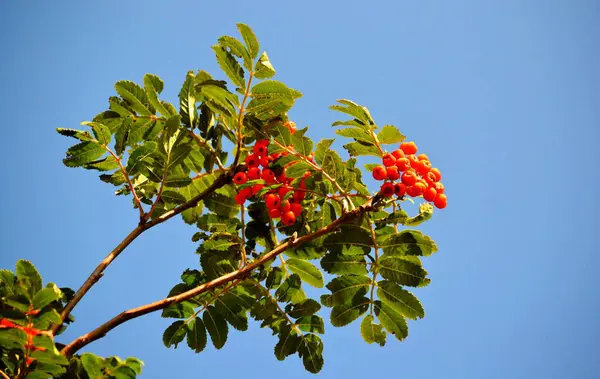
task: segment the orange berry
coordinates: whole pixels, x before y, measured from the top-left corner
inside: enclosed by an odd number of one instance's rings
[[[379,180],[383,180],[387,178],[387,174],[386,169],[384,166],[376,166],[373,170],[373,175],[374,179]]]
[[[412,186],[418,190],[418,196],[422,195],[427,189],[428,188],[426,184],[423,182],[420,181],[418,182]]]
[[[405,154],[401,149],[398,149],[394,151],[393,150],[392,154],[396,159],[397,160],[401,158],[404,158]]]
[[[400,174],[398,168],[395,166],[391,166],[393,167],[387,167],[386,170],[387,178],[393,181],[396,180],[400,178]]]
[[[298,217],[302,214],[302,205],[299,203],[292,203],[291,206],[291,210],[297,218]]]
[[[418,165],[417,170],[422,176],[426,176],[429,171],[430,171],[431,167],[431,163],[427,160],[420,160],[419,163],[419,167]]]
[[[405,171],[409,169],[410,167],[410,161],[406,158],[401,158],[396,161],[396,165],[400,171]]]
[[[279,197],[277,195],[273,194],[268,194],[265,198],[265,203],[267,208],[269,209],[273,209],[278,208],[281,202]]]
[[[410,162],[411,167],[416,169],[419,166],[420,162],[416,156],[414,155],[407,155],[407,158]]]
[[[394,192],[397,197],[401,197],[405,195],[406,193],[406,186],[402,183],[396,183],[394,186]]]
[[[420,154],[416,157],[420,160],[426,160],[428,161],[429,159],[427,155],[425,154]]]
[[[233,179],[233,182],[238,185],[240,185],[245,184],[248,180],[247,174],[243,172],[240,172],[236,173]]]
[[[401,177],[402,178],[402,182],[407,186],[411,186],[415,184],[417,182],[417,178],[416,174],[412,171],[407,171],[403,173]]]
[[[441,193],[437,195],[434,201],[434,204],[438,209],[442,209],[446,207],[447,205],[447,198],[445,194],[443,194]]]
[[[389,154],[384,154],[382,158],[382,159],[384,166],[388,167],[395,166],[396,162],[396,158],[393,155]]]
[[[270,142],[270,141],[266,139],[261,139],[263,140],[257,140],[255,144],[255,146],[257,145],[264,146],[268,146]]]
[[[423,198],[427,201],[432,202],[436,199],[437,193],[437,191],[432,187],[428,187],[423,194]]]
[[[438,182],[441,181],[442,177],[440,170],[436,168],[431,168],[430,172],[434,173],[435,177],[436,175],[436,180],[434,181]]]
[[[281,219],[284,224],[289,226],[290,225],[294,224],[296,220],[296,215],[291,211],[287,211],[281,215]]]
[[[443,194],[445,190],[443,183],[437,182],[434,187],[436,190],[438,194]]]
[[[406,190],[407,194],[411,197],[416,197],[420,195],[419,190],[417,187],[413,186],[408,186]]]
[[[262,156],[262,157],[259,158],[259,165],[260,165],[265,168],[268,167],[269,163],[270,163],[267,157]]]
[[[436,175],[430,171],[424,175],[424,180],[429,184],[427,185],[432,186],[435,184],[436,180]]]
[[[281,211],[279,209],[275,208],[269,210],[269,215],[272,219],[276,219],[280,217],[281,217]]]
[[[389,182],[386,182],[381,186],[380,191],[381,194],[386,197],[391,197],[395,192],[395,188],[393,184]]]
[[[412,141],[410,142],[405,142],[401,143],[400,148],[405,154],[415,154],[417,151],[417,146],[414,141],[413,143]]]

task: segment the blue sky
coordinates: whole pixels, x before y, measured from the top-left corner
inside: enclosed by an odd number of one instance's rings
[[[0,268],[12,268],[18,258],[32,259],[47,280],[76,289],[104,256],[135,226],[136,216],[128,200],[112,196],[112,187],[100,182],[92,172],[65,168],[60,162],[70,141],[55,134],[55,127],[75,127],[105,108],[117,79],[140,81],[146,71],[159,75],[166,81],[165,97],[173,101],[189,68],[219,72],[210,47],[220,35],[236,33],[235,22],[251,24],[278,72],[277,78],[305,93],[291,114],[300,126],[309,125],[313,140],[334,136],[329,124],[338,116],[326,108],[338,98],[349,98],[369,107],[378,124],[395,124],[442,169],[450,206],[422,228],[438,242],[439,253],[426,261],[433,283],[417,293],[426,306],[427,318],[410,324],[410,336],[403,344],[390,339],[384,348],[363,344],[356,324],[340,329],[328,327],[325,337],[325,365],[322,378],[396,376],[416,378],[593,378],[600,349],[598,251],[592,235],[598,230],[600,141],[600,5],[593,1],[349,1],[253,2],[232,0],[227,2],[158,1],[98,2],[1,2],[0,7],[0,100],[2,157]],[[87,349],[100,355],[137,356],[146,362],[143,378],[200,377],[311,377],[294,356],[282,363],[273,358],[274,336],[255,325],[248,333],[232,333],[221,352],[210,348],[198,356],[184,346],[172,351],[163,347],[160,335],[169,322],[155,313],[124,325]],[[64,336],[72,339],[125,309],[164,297],[184,269],[197,264],[190,228],[174,219],[144,234],[120,257],[75,311],[78,321]]]

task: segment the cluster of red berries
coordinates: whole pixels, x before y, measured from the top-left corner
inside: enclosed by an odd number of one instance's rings
[[[274,163],[282,156],[287,156],[287,152],[268,154],[269,140],[258,140],[253,147],[253,153],[248,156],[245,161],[245,170],[236,173],[232,182],[241,187],[249,181],[260,181],[255,184],[241,188],[235,197],[235,201],[240,205],[259,193],[266,186],[278,187],[266,192],[263,197],[271,219],[280,219],[286,225],[292,225],[301,214],[303,209],[301,204],[305,197],[306,191],[305,178],[310,176],[310,171],[306,173],[300,182],[299,188],[292,188],[290,185],[293,180],[285,175],[285,167],[274,167]],[[292,134],[296,131],[296,126],[292,121],[285,124]],[[306,159],[313,161],[312,153]],[[293,150],[292,145],[287,148]]]
[[[383,196],[390,197],[394,195],[401,197],[407,195],[411,197],[417,197],[421,196],[427,201],[432,202],[437,208],[442,209],[446,207],[447,203],[447,198],[444,192],[444,187],[441,181],[441,172],[436,168],[432,168],[429,158],[425,154],[415,155],[417,151],[417,145],[413,142],[403,142],[398,149],[390,153],[384,154],[382,158],[383,162],[383,166],[376,166],[373,170],[373,177],[377,180],[383,180],[387,181],[381,187],[380,192]],[[399,179],[401,182],[394,182]]]

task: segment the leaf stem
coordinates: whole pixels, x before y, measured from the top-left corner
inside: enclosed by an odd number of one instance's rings
[[[243,98],[239,108],[239,112],[237,130],[237,136],[238,142],[237,144],[236,155],[234,159],[233,166],[236,167],[239,161],[241,155],[242,139],[242,132],[243,120],[245,108],[245,104],[249,96],[250,92],[250,88],[253,80],[254,72],[250,71],[249,73],[249,77]]]
[[[215,160],[216,163],[220,170],[226,170],[221,161],[217,153],[216,152],[208,142],[203,139],[202,138],[191,131],[188,131],[189,135],[191,135],[200,147],[201,146],[207,148]]]
[[[244,218],[245,214],[245,209],[243,204],[240,205],[241,219],[241,240],[242,238],[241,245],[241,265],[242,267],[246,265],[247,261],[246,250],[245,246],[246,242],[245,231],[245,222]]]
[[[126,180],[131,191],[137,207],[139,209],[140,217],[140,222],[144,222],[144,211],[140,200],[136,192],[135,187],[132,182],[126,170],[122,164],[121,159],[107,146],[103,145],[109,154],[111,154],[118,164],[120,169]]]
[[[374,248],[375,259],[372,266],[373,276],[370,292],[370,314],[373,315],[374,301],[374,292],[378,271],[378,261],[379,257],[378,252],[378,247],[375,233],[374,229],[373,224],[370,218],[368,220],[370,227],[371,233],[371,237],[373,242]]]
[[[253,284],[263,292],[265,296],[269,298],[269,299],[277,308],[281,314],[285,317],[290,326],[301,336],[305,335],[302,332],[293,321],[285,311],[279,304],[279,303],[276,298],[273,297],[267,288],[266,288],[256,281],[252,280]]]
[[[196,317],[210,305],[221,296],[228,292],[230,289],[236,286],[240,283],[242,279],[238,279],[230,284],[230,285],[224,287],[221,291],[217,293],[201,308],[192,315],[193,316],[188,317],[184,323],[185,324],[187,324]]]

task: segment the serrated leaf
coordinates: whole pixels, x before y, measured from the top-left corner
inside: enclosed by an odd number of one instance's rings
[[[295,296],[298,291],[300,291],[302,282],[300,276],[297,274],[292,274],[281,284],[275,293],[276,300],[283,302],[288,302],[292,300]]]
[[[147,108],[146,104],[148,103],[145,92],[140,86],[135,83],[131,81],[125,80],[120,80],[115,85],[115,89],[118,94],[124,99],[131,108],[140,115],[144,116],[148,116],[153,113]]]
[[[220,216],[229,218],[235,216],[239,211],[240,206],[238,205],[232,197],[227,196],[214,192],[204,200],[204,203],[209,210],[215,213]]]
[[[323,350],[323,344],[319,336],[312,334],[307,334],[302,338],[302,342],[298,349],[299,355],[302,358],[305,369],[310,372],[315,374],[321,371],[324,361],[322,354]]]
[[[86,122],[81,122],[81,125],[85,125],[91,128],[96,140],[100,143],[105,146],[109,145],[111,141],[111,136],[112,134],[110,130],[107,126],[97,122]]]
[[[384,331],[382,326],[374,323],[374,318],[372,315],[368,315],[362,320],[360,330],[363,338],[369,345],[375,342],[384,347],[386,340],[386,335]]]
[[[317,144],[315,152],[315,159],[316,163],[322,166],[324,157],[326,156],[326,154],[330,149],[331,144],[334,142],[334,139],[324,139],[317,143]]]
[[[323,170],[330,176],[337,180],[343,181],[344,174],[345,172],[344,168],[344,164],[341,158],[335,150],[330,149],[323,156],[321,165]]]
[[[23,281],[29,284],[29,290],[32,295],[36,293],[42,289],[42,278],[41,276],[33,264],[29,260],[19,259],[16,264],[16,276],[18,281]]]
[[[286,261],[286,266],[294,273],[300,276],[303,281],[314,287],[320,288],[324,286],[324,281],[322,272],[315,266],[312,263],[297,259],[291,258]]]
[[[382,155],[381,153],[374,144],[370,144],[365,142],[353,142],[342,146],[347,150],[350,155],[354,157],[359,156],[370,156],[381,157]]]
[[[177,205],[182,204],[186,202],[186,198],[181,194],[177,192],[169,190],[166,190],[162,192],[161,197],[164,202],[170,204],[175,204]]]
[[[321,309],[321,305],[316,301],[312,299],[306,299],[296,304],[290,304],[287,308],[286,306],[286,311],[288,315],[294,318],[298,318],[306,316],[310,316],[316,313]]]
[[[6,349],[18,349],[23,350],[24,346],[27,342],[27,336],[25,332],[21,330],[12,328],[10,329],[0,329],[0,346]]]
[[[126,358],[124,364],[128,367],[132,369],[136,374],[140,375],[142,372],[143,363],[144,362],[139,359],[131,357],[127,357],[129,358]]]
[[[202,352],[205,348],[207,344],[207,335],[205,327],[203,321],[199,317],[195,317],[195,319],[188,324],[187,337],[186,341],[188,345],[194,352],[198,353]]]
[[[302,337],[297,334],[289,325],[283,325],[280,331],[279,336],[279,340],[275,347],[274,351],[275,355],[278,360],[282,360],[286,357],[295,353],[296,353],[299,346],[302,341]]]
[[[271,271],[269,273],[266,280],[266,287],[269,289],[277,288],[281,283],[284,277],[283,270],[279,267],[273,267]]]
[[[306,162],[302,161],[298,161],[285,169],[285,175],[289,178],[300,178],[304,176],[307,171],[312,171],[313,167]]]
[[[33,306],[35,310],[40,310],[52,302],[59,300],[62,296],[62,293],[58,287],[52,283],[47,287],[42,289],[36,293],[33,299]]]
[[[384,255],[379,261],[379,271],[384,278],[399,284],[408,286],[417,287],[426,279],[427,272],[420,266],[416,264],[403,259],[400,257],[387,257]]]
[[[163,341],[164,345],[168,348],[172,346],[177,349],[177,345],[185,338],[187,332],[187,328],[183,320],[179,320],[174,322],[167,328],[163,334]]]
[[[196,126],[197,117],[196,102],[196,92],[194,82],[194,76],[192,71],[189,71],[179,93],[180,107],[180,113],[182,122],[188,127],[193,128]]]
[[[272,78],[275,74],[275,70],[272,65],[266,52],[263,52],[255,66],[255,70],[254,77],[261,79]]]
[[[79,167],[96,160],[105,154],[106,151],[104,147],[97,142],[87,141],[76,144],[68,149],[66,153],[66,158],[63,159],[63,163],[68,167]]]
[[[94,137],[87,131],[83,131],[72,129],[62,128],[58,128],[56,129],[58,133],[64,136],[71,137],[77,139],[81,141],[93,141]]]
[[[245,311],[239,301],[235,296],[222,296],[216,299],[215,306],[216,310],[225,318],[225,320],[237,330],[244,331],[248,329],[248,319]]]
[[[101,378],[104,376],[102,371],[105,366],[104,359],[91,353],[83,353],[81,356],[81,362],[85,371],[90,378]]]
[[[208,103],[205,102],[214,112],[219,113],[223,113],[228,116],[233,116],[236,112],[235,105],[238,100],[236,96],[225,89],[215,85],[202,85],[200,88],[200,92],[204,95]],[[214,110],[215,106],[218,106],[218,109]]]
[[[380,246],[388,256],[393,256],[411,255],[420,256],[429,256],[437,251],[437,247],[434,241],[430,237],[423,234],[419,231],[413,230],[406,230],[396,234],[382,236],[377,239],[379,248]]]
[[[399,143],[405,140],[405,136],[394,126],[390,125],[384,125],[377,135],[377,140],[382,144],[394,144]]]
[[[360,226],[346,225],[341,228],[339,232],[328,235],[323,242],[324,246],[330,251],[334,253],[349,255],[362,255],[367,254],[372,250],[373,242],[370,232]]]
[[[329,108],[335,110],[336,110],[347,114],[361,121],[365,126],[367,128],[374,124],[374,122],[367,108],[359,105],[349,100],[343,99],[338,99],[337,102],[342,105],[334,105]]]
[[[376,228],[380,229],[384,227],[389,224],[403,224],[408,218],[408,214],[403,210],[398,210],[379,220],[375,221]],[[378,246],[383,248],[383,246],[388,246],[388,242],[391,246],[392,245],[396,244],[396,240],[406,238],[404,237],[399,238],[394,236],[398,236],[401,234],[388,234],[390,235],[385,235],[378,239]],[[392,250],[388,250],[389,253]]]
[[[255,114],[257,118],[264,120],[272,118],[285,113],[291,108],[295,100],[302,95],[299,91],[291,89],[281,82],[273,80],[265,80],[252,87],[251,95],[252,99],[247,106],[247,112]]]
[[[243,59],[244,65],[249,71],[252,70],[252,59],[249,54],[247,49],[245,47],[240,41],[233,37],[227,36],[223,36],[218,39],[219,44],[224,48],[228,48],[231,53],[236,56]]]
[[[244,71],[235,58],[231,53],[219,45],[215,45],[212,47],[216,55],[218,64],[225,73],[232,81],[236,85],[241,88],[245,88],[246,86],[244,75]]]
[[[38,314],[34,320],[34,328],[46,330],[49,329],[52,325],[61,323],[62,319],[56,310],[52,308],[50,308]]]
[[[355,128],[347,128],[336,130],[335,133],[343,137],[352,138],[358,140],[364,141],[368,143],[373,143],[373,139],[370,134],[363,129]]]
[[[228,325],[223,316],[218,313],[214,306],[208,306],[203,314],[203,319],[206,329],[207,329],[214,347],[218,349],[222,348],[226,342],[228,333]]]
[[[380,300],[384,303],[395,309],[405,317],[411,319],[419,319],[424,317],[425,313],[421,302],[411,293],[405,290],[395,283],[388,281],[381,281],[376,284],[378,285],[377,294]]]
[[[408,326],[405,318],[396,310],[388,305],[383,303],[380,301],[374,301],[374,308],[375,312],[382,326],[390,333],[394,335],[397,339],[401,341],[405,339],[408,335]]]
[[[88,169],[92,169],[100,171],[108,171],[116,169],[119,167],[118,162],[113,155],[109,155],[109,156],[95,161],[84,164],[82,168]]]
[[[328,306],[333,306],[347,304],[352,304],[354,299],[364,297],[367,293],[371,285],[371,279],[365,276],[359,275],[343,275],[333,279],[326,286],[331,292]]]
[[[349,324],[355,320],[367,311],[370,303],[370,299],[366,297],[359,297],[353,299],[352,303],[335,306],[332,309],[330,317],[332,325],[338,327],[344,326]]]
[[[346,255],[329,252],[321,259],[321,265],[325,271],[331,274],[346,274],[367,275],[367,270],[366,261],[363,255]]]
[[[307,244],[303,244],[295,248],[291,248],[284,251],[284,253],[287,257],[305,260],[311,260],[319,258],[322,258],[326,251],[321,247]]]
[[[307,316],[299,318],[295,323],[297,327],[301,330],[305,332],[322,334],[325,333],[324,324],[324,319],[317,315],[313,315],[311,316]]]
[[[253,31],[249,26],[242,23],[238,23],[237,26],[239,31],[243,38],[246,45],[251,58],[254,59],[256,58],[260,49],[259,43]]]
[[[144,75],[143,81],[144,83],[144,88],[149,102],[157,111],[157,112],[166,117],[170,117],[170,112],[164,107],[163,103],[159,100],[158,95],[162,90],[164,86],[163,82],[158,76],[148,73]]]
[[[303,136],[306,130],[306,129],[296,131],[291,137],[291,142],[295,150],[303,156],[308,157],[312,151],[314,143],[310,138]]]

